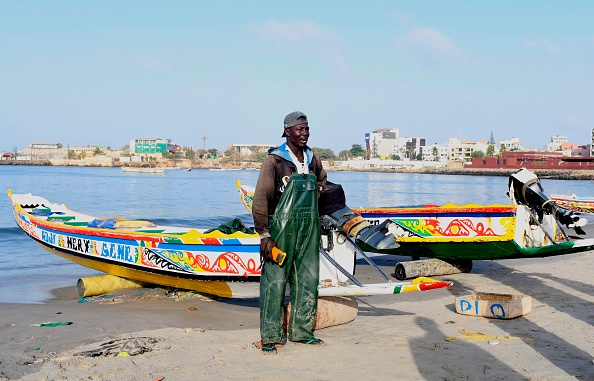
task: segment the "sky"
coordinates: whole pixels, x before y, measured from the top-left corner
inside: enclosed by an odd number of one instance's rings
[[[566,136],[572,144],[589,144],[594,123],[594,1],[452,1],[392,1],[306,0],[291,2],[250,0],[184,1],[62,1],[0,0],[0,151],[24,150],[31,142],[56,142],[68,146],[95,145],[119,149],[135,138],[163,138],[183,146],[224,150],[232,144],[280,144],[285,114],[298,110],[308,115],[311,147],[330,148],[337,154],[355,144],[365,145],[364,134],[382,128],[398,128],[401,136],[425,137],[428,145],[445,143],[450,136],[473,141],[519,138],[522,145],[542,149],[554,135]]]

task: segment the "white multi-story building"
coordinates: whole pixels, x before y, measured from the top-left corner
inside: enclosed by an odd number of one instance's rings
[[[402,156],[411,159],[416,159],[419,154],[422,155],[426,147],[426,139],[421,137],[404,137],[399,139],[399,144],[398,148],[399,152],[403,152],[405,154]]]
[[[390,158],[394,152],[394,147],[397,143],[399,138],[399,129],[379,129],[365,135],[366,147],[370,157],[377,157]]]
[[[477,151],[481,151],[485,154],[488,147],[488,143],[483,140],[479,142],[475,142],[464,140],[457,138],[449,138],[447,144],[447,156],[448,160],[457,161],[468,162],[472,161],[473,153]]]
[[[450,138],[445,145],[447,150],[447,160],[461,161],[470,162],[474,153],[479,151],[486,155],[491,144],[485,140],[481,140],[477,142],[464,140],[457,138]],[[503,148],[506,151],[521,150],[522,148],[519,138],[512,137],[510,140],[500,140],[493,144],[493,154],[499,154]],[[423,157],[427,157],[427,152]]]
[[[421,137],[401,137],[400,134],[399,129],[379,129],[365,135],[366,147],[369,153],[370,157],[391,158],[395,155],[404,158],[414,159],[419,154],[423,153],[425,145],[426,139]]]
[[[447,162],[448,158],[448,150],[446,145],[434,143],[433,145],[425,146],[422,151],[423,157],[422,161],[428,161]]]
[[[505,148],[505,151],[514,151],[521,150],[521,147],[519,138],[512,137],[511,139],[507,140],[498,140],[496,147],[494,147],[496,151],[500,151],[502,146]]]
[[[567,137],[563,136],[556,135],[551,137],[551,141],[550,142],[546,147],[546,151],[557,151],[561,150],[561,146],[563,143],[567,143],[568,141]]]

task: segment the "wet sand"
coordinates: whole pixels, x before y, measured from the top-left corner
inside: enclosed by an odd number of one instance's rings
[[[321,348],[289,343],[275,355],[265,356],[251,344],[259,338],[257,300],[215,300],[200,296],[189,298],[183,293],[169,297],[163,296],[163,290],[133,289],[115,293],[116,297],[80,303],[74,286],[56,291],[56,297],[44,304],[5,304],[1,305],[0,379],[49,380],[193,380],[201,379],[257,380],[388,380],[594,380],[594,297],[592,275],[594,271],[594,251],[542,259],[491,261],[476,261],[471,273],[435,277],[454,281],[454,287],[418,293],[364,297],[358,298],[359,313],[353,322],[320,330],[315,333],[328,343]],[[524,294],[532,296],[532,313],[507,321],[460,315],[455,312],[455,297],[477,292]],[[130,352],[145,352],[129,356],[103,356],[91,357],[74,355],[87,351],[98,353],[111,340],[115,352],[122,352],[118,344],[127,343]],[[357,267],[357,278],[366,283],[381,282],[381,278],[366,264]],[[381,255],[375,260],[386,273],[391,274],[396,262],[405,258]],[[48,321],[71,321],[71,326],[40,327],[30,325]]]

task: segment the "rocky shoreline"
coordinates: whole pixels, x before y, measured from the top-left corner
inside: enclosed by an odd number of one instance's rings
[[[343,171],[399,173],[435,174],[440,175],[455,175],[478,176],[501,176],[508,177],[519,169],[487,169],[465,168],[444,168],[424,167],[419,169],[352,169],[345,168],[331,169],[329,170]],[[541,179],[576,180],[594,180],[594,171],[590,170],[536,170],[530,169]]]
[[[51,164],[49,160],[0,160],[0,165],[26,166],[50,166]]]
[[[437,174],[462,175],[489,176],[503,176],[507,177],[518,170],[516,169],[482,169],[466,168],[462,169],[434,168],[424,168],[416,172],[418,173]],[[590,170],[538,170],[530,169],[541,179],[577,180],[594,180],[594,171]]]

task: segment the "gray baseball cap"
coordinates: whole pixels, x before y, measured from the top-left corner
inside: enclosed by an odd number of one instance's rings
[[[304,124],[308,124],[307,116],[303,113],[299,111],[295,111],[290,113],[285,117],[284,122],[284,126],[282,138],[286,136],[284,129],[285,129],[298,125]],[[302,118],[301,120],[299,119]]]

